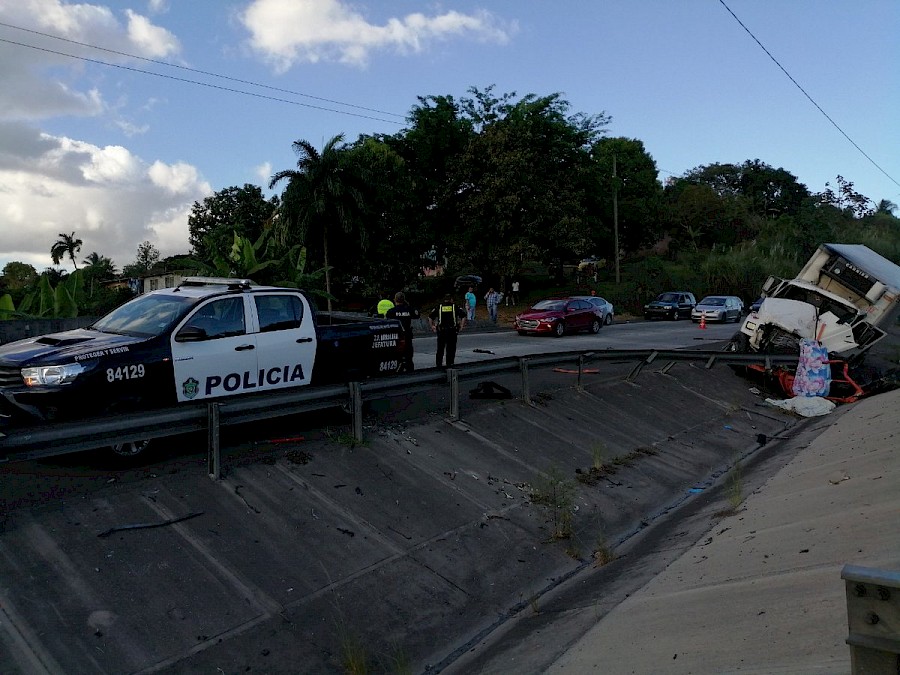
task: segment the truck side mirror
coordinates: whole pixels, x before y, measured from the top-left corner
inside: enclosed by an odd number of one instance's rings
[[[207,334],[204,329],[191,325],[187,325],[178,332],[174,338],[176,342],[188,342],[201,341],[207,339]]]

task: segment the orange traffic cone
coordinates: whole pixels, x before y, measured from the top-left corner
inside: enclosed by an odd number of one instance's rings
[[[705,315],[701,315],[701,318],[699,326],[700,329],[705,329],[707,328],[705,319]]]

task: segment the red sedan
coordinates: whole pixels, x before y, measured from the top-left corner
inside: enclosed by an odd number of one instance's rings
[[[545,299],[537,303],[530,309],[516,316],[515,327],[520,335],[533,334],[550,334],[560,337],[566,333],[585,330],[595,334],[599,332],[602,324],[595,307],[588,301],[574,298]]]

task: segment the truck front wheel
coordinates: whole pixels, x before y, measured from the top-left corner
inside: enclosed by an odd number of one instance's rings
[[[119,443],[109,446],[113,453],[117,456],[131,458],[143,453],[151,442],[149,438]]]
[[[739,331],[733,335],[729,342],[725,346],[723,351],[734,353],[749,353],[749,337],[741,331]]]

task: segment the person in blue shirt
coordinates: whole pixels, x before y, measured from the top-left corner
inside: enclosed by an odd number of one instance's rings
[[[471,321],[475,320],[476,297],[474,293],[474,287],[470,286],[467,293],[465,295],[465,299],[467,311],[467,315],[466,316],[467,320]]]

